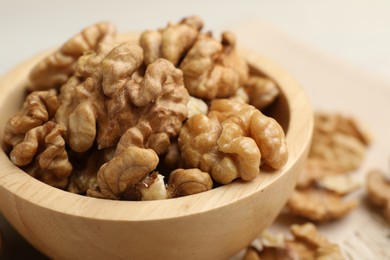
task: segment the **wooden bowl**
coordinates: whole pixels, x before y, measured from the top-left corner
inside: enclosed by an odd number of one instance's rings
[[[249,182],[236,182],[200,194],[161,201],[143,201],[139,202],[103,200],[74,194],[51,187],[33,178],[11,163],[4,151],[0,150],[0,210],[17,231],[36,248],[51,258],[62,259],[226,259],[244,248],[265,228],[271,224],[281,210],[295,186],[297,177],[302,168],[309,149],[313,124],[312,111],[307,98],[303,91],[288,73],[270,61],[250,51],[243,51],[254,73],[262,73],[274,79],[280,88],[282,94],[268,112],[275,116],[286,132],[289,155],[288,163],[278,171],[263,169],[260,176]],[[24,62],[9,72],[0,79],[0,139],[2,139],[5,123],[20,107],[23,99],[27,76],[33,65],[49,52],[44,52]],[[121,39],[135,40],[134,35],[122,35]]]

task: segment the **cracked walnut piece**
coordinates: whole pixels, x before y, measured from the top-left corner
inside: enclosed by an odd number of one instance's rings
[[[374,204],[378,206],[382,206],[384,209],[384,214],[386,219],[390,224],[390,180],[386,179],[385,175],[381,172],[377,170],[373,170],[368,173],[367,178],[367,192],[369,200]]]
[[[178,141],[179,145],[185,165],[192,167],[198,168],[202,171],[209,172],[213,179],[219,183],[223,184],[227,184],[238,178],[248,181],[256,177],[260,172],[260,164],[261,160],[275,169],[282,167],[287,161],[287,148],[283,130],[275,120],[264,115],[258,110],[250,105],[227,100],[217,100],[211,107],[208,115],[199,114],[192,117],[186,121],[180,132]]]
[[[180,68],[183,72],[185,85],[191,95],[195,97],[207,100],[211,100],[215,98],[227,98],[234,95],[236,91],[240,86],[244,85],[248,78],[248,66],[245,60],[237,54],[236,45],[236,40],[234,34],[230,32],[224,32],[222,35],[222,41],[219,42],[206,34],[200,35],[181,63]]]
[[[101,22],[88,27],[70,39],[61,46],[62,47],[44,59],[35,66],[30,73],[30,84],[28,87],[29,91],[46,90],[52,88],[57,88],[64,84],[74,72],[75,66],[78,58],[88,51],[93,51],[97,50],[100,44],[113,41],[116,31],[115,26],[108,22]]]
[[[158,30],[148,30],[143,32],[140,37],[139,43],[144,52],[144,63],[146,66],[154,62],[159,58],[163,58],[168,60],[178,67],[179,62],[185,55],[192,46],[197,38],[199,33],[203,26],[203,22],[198,16],[192,16],[182,19],[178,24],[170,22],[165,28]]]
[[[33,128],[26,133],[24,140],[14,147],[10,154],[10,158],[15,165],[21,166],[25,166],[24,170],[34,177],[41,180],[49,185],[61,188],[65,188],[68,182],[68,176],[71,174],[72,166],[68,160],[67,152],[65,149],[65,142],[63,138],[63,134],[66,130],[64,126],[59,125],[51,121],[49,121],[43,125]]]
[[[52,119],[57,110],[59,105],[55,91],[35,91],[27,96],[20,111],[7,122],[5,127],[3,141],[6,150],[11,150],[10,146],[13,147],[19,143],[23,140],[26,133],[31,129],[38,126],[42,125],[48,121]]]

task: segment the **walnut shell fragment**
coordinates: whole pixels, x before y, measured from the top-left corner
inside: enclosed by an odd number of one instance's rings
[[[329,221],[341,218],[350,213],[353,209],[357,207],[358,202],[354,200],[343,201],[342,197],[333,192],[321,189],[313,188],[306,188],[308,189],[295,190],[290,197],[286,205],[289,212],[294,215],[301,216],[307,218],[311,220],[320,222]]]
[[[28,87],[29,91],[44,90],[59,87],[67,81],[74,72],[77,59],[86,52],[91,51],[96,51],[102,43],[103,44],[113,42],[116,31],[115,26],[108,22],[101,22],[86,28],[63,44],[60,49],[59,49],[44,59],[34,67],[30,73],[30,84]]]
[[[375,205],[383,207],[385,217],[390,224],[390,182],[385,176],[383,172],[377,170],[373,170],[368,173],[366,178],[367,192],[369,200]]]
[[[222,34],[222,41],[220,42],[214,39],[209,35],[206,34],[200,35],[181,63],[180,68],[183,72],[185,85],[191,95],[195,97],[210,100],[216,98],[227,98],[234,95],[237,89],[247,81],[249,71],[246,61],[237,53],[236,46],[236,40],[234,34],[230,32],[226,32]]]
[[[26,98],[24,102],[20,111],[7,122],[5,127],[4,132],[3,142],[6,149],[10,147],[13,147],[19,143],[23,140],[26,133],[33,128],[42,125],[48,121],[52,119],[57,110],[59,106],[56,93],[55,91],[36,91],[29,94]]]
[[[159,30],[148,30],[143,32],[140,37],[139,43],[144,52],[144,64],[147,66],[155,61],[159,58],[164,58],[171,62],[177,67],[181,60],[194,43],[199,33],[203,26],[203,21],[198,16],[192,16],[183,19],[178,23],[168,23],[167,27]]]
[[[277,169],[283,166],[287,160],[287,148],[284,133],[281,127],[274,119],[267,117],[254,107],[249,105],[229,100],[218,100],[217,103],[211,106],[208,115],[198,114],[187,120],[180,132],[178,142],[184,162],[188,167],[198,168],[202,171],[209,172],[213,179],[222,184],[227,184],[238,178],[248,181],[256,177],[260,172],[260,165],[261,159],[269,165]]]
[[[72,166],[68,160],[67,152],[65,149],[65,142],[63,136],[66,128],[51,121],[49,121],[43,125],[33,128],[26,133],[24,140],[16,145],[13,149],[10,154],[11,161],[16,165],[24,167],[24,170],[34,177],[54,187],[65,188],[68,183],[68,176],[71,174]]]

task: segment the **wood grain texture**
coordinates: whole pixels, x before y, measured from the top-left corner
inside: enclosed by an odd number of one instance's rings
[[[49,257],[59,259],[171,259],[179,257],[183,259],[225,259],[248,245],[259,232],[272,223],[284,204],[295,185],[297,176],[303,166],[308,150],[313,127],[312,111],[305,93],[288,73],[270,61],[250,51],[243,51],[253,69],[262,71],[276,81],[282,92],[283,96],[275,107],[274,113],[287,110],[289,115],[278,118],[287,130],[286,136],[289,152],[289,159],[285,167],[278,171],[262,173],[259,177],[248,183],[238,182],[195,195],[162,201],[132,202],[102,200],[77,195],[56,189],[36,180],[23,172],[11,163],[3,151],[0,151],[0,210],[6,218],[24,238]],[[0,80],[0,139],[6,121],[20,106],[27,74],[30,68],[48,52],[36,56],[12,70]],[[134,35],[122,35],[121,40],[126,39],[135,40]]]

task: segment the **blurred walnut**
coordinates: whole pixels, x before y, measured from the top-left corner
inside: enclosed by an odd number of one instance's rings
[[[299,190],[295,190],[290,197],[287,204],[287,208],[291,214],[292,214],[304,217],[313,221],[317,221],[321,222],[335,220],[343,217],[352,211],[358,204],[356,200],[343,201],[341,196],[333,192],[321,189],[314,188],[310,187],[305,189]]]
[[[166,150],[170,142],[170,138],[176,136],[183,121],[187,115],[188,91],[184,88],[182,73],[166,60],[158,59],[147,67],[144,76],[140,78],[137,71],[143,60],[142,50],[139,46],[128,43],[123,43],[110,51],[107,55],[95,54],[88,54],[80,58],[75,77],[71,78],[62,88],[60,97],[61,105],[56,115],[56,121],[68,127],[67,139],[70,146],[74,151],[82,152],[91,148],[96,137],[98,149],[114,146],[121,140],[118,146],[119,150],[131,143],[134,138],[131,133],[140,130],[141,135],[137,141],[143,143],[139,147],[153,148],[160,154]],[[129,134],[125,133],[129,130]]]
[[[247,93],[244,89],[243,87],[239,87],[236,91],[234,95],[230,97],[229,96],[229,100],[236,102],[245,103],[249,103],[249,97]]]
[[[282,243],[278,242],[277,244],[264,243],[263,235],[265,232],[260,236],[261,242],[260,248],[258,249],[253,246],[249,246],[243,259],[249,259],[276,260],[317,259],[323,259],[321,260],[332,259],[338,260],[344,259],[338,246],[338,245],[332,243],[319,233],[316,227],[311,223],[306,223],[301,225],[294,224],[290,228],[293,237],[282,236]],[[272,237],[272,234],[267,234],[268,237]]]
[[[96,51],[99,47],[100,44],[110,42],[114,40],[116,28],[113,24],[106,22],[101,22],[86,28],[63,44],[60,49],[59,49],[38,63],[32,70],[30,74],[30,84],[28,87],[30,91],[43,90],[60,87],[63,84],[71,77],[74,72],[77,59],[85,53],[89,51]]]
[[[324,260],[329,259],[336,260],[340,260],[344,259],[341,253],[340,249],[337,245],[330,242],[318,232],[315,226],[311,223],[305,223],[307,224],[299,225],[296,224],[291,226],[290,230],[294,237],[294,240],[286,241],[286,246],[296,253],[300,259],[313,259]]]
[[[222,33],[222,42],[219,42],[206,34],[200,35],[179,66],[183,72],[185,85],[189,92],[192,96],[208,100],[216,98],[226,98],[234,95],[236,91],[240,86],[244,85],[248,77],[248,67],[246,61],[237,53],[235,36],[229,32]]]
[[[57,110],[59,105],[55,91],[35,91],[27,96],[20,111],[7,122],[5,127],[3,140],[6,150],[10,149],[19,143],[23,140],[26,133],[31,129],[38,126],[42,125],[48,121],[53,117]]]
[[[143,49],[144,53],[144,63],[146,66],[154,62],[159,58],[163,58],[168,60],[177,66],[179,62],[194,43],[199,33],[203,26],[203,22],[198,16],[192,16],[182,19],[179,24],[173,23],[169,23],[165,28],[158,30],[148,30],[143,32],[140,37],[140,45]]]
[[[280,92],[278,88],[274,82],[270,79],[265,77],[255,76],[250,76],[248,80],[244,86],[244,88],[249,98],[249,103],[260,110],[262,110],[273,102]]]
[[[287,160],[287,147],[285,141],[284,132],[280,126],[274,119],[264,116],[260,111],[249,105],[228,100],[219,100],[211,106],[208,116],[201,114],[196,115],[187,120],[181,129],[178,141],[182,157],[186,166],[198,168],[202,171],[209,172],[213,179],[222,184],[227,184],[238,178],[248,181],[256,177],[260,172],[260,165],[261,159],[270,166],[277,169],[283,166]]]
[[[207,172],[203,172],[198,169],[195,168],[191,169],[177,169],[171,172],[169,176],[168,187],[169,192],[171,193],[171,197],[178,197],[190,195],[210,190],[212,188],[213,184],[212,180],[210,176]]]
[[[316,113],[315,118],[313,138],[309,158],[316,158],[321,159],[337,168],[339,172],[345,172],[355,170],[360,166],[365,154],[366,146],[370,143],[371,139],[366,130],[360,127],[356,120],[351,117],[343,116],[338,114],[322,113]]]
[[[18,143],[13,149],[10,154],[10,158],[15,165],[24,166],[24,170],[34,177],[48,184],[56,187],[63,188],[68,184],[68,177],[72,170],[72,166],[69,162],[67,153],[65,149],[65,142],[63,138],[63,134],[66,130],[64,126],[49,121],[43,125],[33,128],[27,132],[22,142]]]
[[[386,178],[386,176],[381,172],[377,170],[373,170],[368,173],[366,185],[367,185],[367,192],[369,200],[375,205],[380,206],[384,208],[384,214],[388,222],[390,223],[390,180]]]

